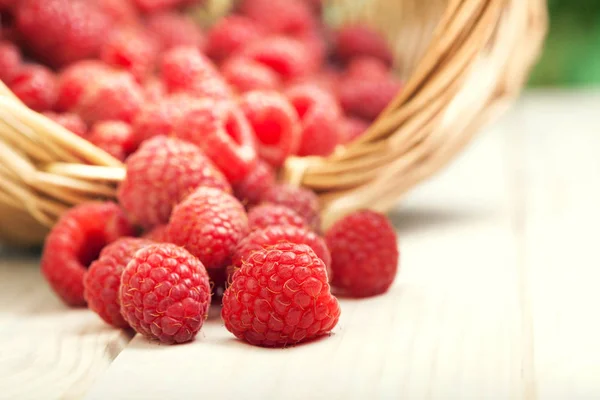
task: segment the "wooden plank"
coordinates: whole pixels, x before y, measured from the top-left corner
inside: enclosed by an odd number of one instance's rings
[[[473,147],[447,171],[412,194],[391,216],[402,238],[401,274],[387,295],[362,301],[342,300],[342,315],[339,325],[330,337],[306,345],[276,350],[253,347],[236,340],[226,331],[216,314],[208,320],[198,339],[189,345],[161,346],[136,336],[89,392],[87,400],[180,398],[335,399],[397,398],[416,399],[480,398],[493,399],[523,398],[533,379],[528,370],[524,370],[523,360],[531,340],[523,322],[529,312],[522,307],[522,290],[515,231],[515,188],[507,162],[511,149],[505,136],[497,131],[481,137]]]
[[[85,309],[73,310],[63,305],[51,292],[39,272],[39,263],[36,257],[19,254],[10,254],[0,249],[0,386],[2,399],[46,399],[80,399],[98,375],[105,370],[130,339],[127,333],[107,327],[96,315]]]

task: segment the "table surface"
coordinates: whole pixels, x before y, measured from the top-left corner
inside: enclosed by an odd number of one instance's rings
[[[482,134],[450,167],[406,197],[390,215],[398,230],[401,244],[401,273],[387,295],[360,301],[342,300],[342,318],[331,336],[306,345],[276,350],[256,348],[235,340],[224,328],[215,309],[196,341],[188,345],[161,346],[107,327],[88,310],[67,310],[51,293],[39,275],[36,258],[4,249],[0,261],[0,399],[162,399],[169,398],[344,399],[389,398],[422,399],[600,399],[600,325],[597,309],[600,299],[600,254],[598,246],[600,219],[600,92],[529,92],[506,117]]]

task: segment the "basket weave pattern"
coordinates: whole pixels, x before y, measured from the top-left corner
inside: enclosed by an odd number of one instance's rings
[[[289,159],[283,171],[283,180],[317,190],[323,202],[325,226],[352,210],[366,207],[386,212],[405,192],[443,167],[460,151],[480,127],[500,114],[519,92],[540,50],[547,27],[546,3],[542,0],[329,0],[326,11],[327,20],[333,24],[345,21],[361,20],[385,32],[395,52],[398,73],[407,80],[405,88],[362,137],[326,158],[308,157]],[[91,199],[114,198],[116,185],[125,175],[121,162],[43,116],[25,107],[5,86],[0,85],[0,239],[23,244],[39,244],[58,217],[71,206]]]

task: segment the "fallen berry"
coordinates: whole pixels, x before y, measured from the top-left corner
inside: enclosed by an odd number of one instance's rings
[[[397,272],[399,256],[396,233],[393,227],[384,215],[374,212],[365,210],[356,212],[336,222],[327,232],[326,240],[332,256],[332,268],[333,274],[332,285],[343,290],[345,294],[355,297],[363,297],[374,296],[386,292],[393,282]]]
[[[224,60],[253,42],[264,36],[263,32],[259,25],[251,19],[238,15],[231,15],[221,19],[213,26],[208,34],[206,54],[218,62]]]
[[[391,78],[376,80],[363,80],[345,79],[338,92],[340,103],[345,111],[350,114],[369,120],[374,120],[398,94],[402,87],[401,83],[395,79]]]
[[[100,56],[102,61],[111,66],[123,69],[131,73],[140,82],[153,72],[156,65],[158,53],[158,46],[148,32],[139,28],[123,28],[112,32],[104,43],[101,48]]]
[[[90,132],[88,139],[93,144],[120,160],[123,161],[135,150],[135,146],[132,129],[130,125],[121,121],[112,121],[108,120],[99,122],[95,124]]]
[[[221,73],[229,85],[239,93],[242,93],[254,90],[275,90],[281,85],[281,81],[277,73],[268,67],[256,61],[239,57],[234,57],[224,62],[221,68]]]
[[[146,228],[167,223],[174,206],[199,187],[212,187],[230,192],[231,188],[223,175],[214,166],[195,145],[177,139],[158,136],[143,143],[137,151],[127,158],[126,165],[126,177],[119,187],[117,196],[122,206],[136,222]]]
[[[192,46],[202,50],[205,46],[206,40],[202,31],[198,25],[188,15],[170,11],[157,13],[148,16],[146,27],[153,34],[161,49],[166,50],[181,46]]]
[[[97,314],[107,323],[118,328],[126,328],[130,326],[123,318],[120,311],[119,290],[122,275],[123,271],[136,252],[146,246],[153,244],[153,241],[137,238],[126,237],[117,240],[103,248],[98,259],[92,262],[84,277],[84,296],[89,308]]]
[[[99,81],[103,76],[116,72],[102,62],[94,60],[84,60],[70,65],[59,73],[58,88],[58,98],[56,104],[56,109],[60,111],[73,111],[77,107],[86,88],[92,82]]]
[[[172,242],[187,249],[191,253],[200,259],[207,269],[224,269],[230,262],[238,242],[248,234],[248,220],[244,209],[237,199],[230,195],[217,189],[203,187],[198,189],[175,207],[169,222],[168,235]]]
[[[202,263],[184,249],[171,244],[154,244],[137,251],[123,272],[119,295],[123,317],[127,323],[139,333],[150,339],[156,339],[163,343],[182,343],[191,341],[200,330],[207,316],[211,295],[209,280],[206,270]]]
[[[81,137],[86,137],[88,128],[84,121],[76,114],[72,113],[64,113],[44,112],[43,115],[51,119],[55,122],[59,124],[70,131]]]
[[[295,109],[285,97],[277,92],[261,91],[252,91],[241,96],[239,103],[242,110],[253,130],[256,140],[258,156],[275,167],[281,167],[288,156],[297,152],[300,143],[301,133],[298,115]]]
[[[267,190],[268,190],[276,184],[275,173],[271,166],[262,160],[258,160],[254,167],[250,171],[243,179],[233,185],[235,195],[246,207],[250,207],[259,203]]]
[[[284,242],[258,251],[233,275],[232,282],[225,292],[223,298],[222,318],[227,329],[237,337],[255,345],[269,347],[283,347],[312,339],[329,333],[337,324],[341,311],[338,301],[331,293],[324,264],[307,245]]]
[[[10,84],[14,76],[16,76],[22,66],[22,58],[20,49],[13,43],[4,40],[0,42],[0,80],[6,84]]]
[[[87,268],[98,256],[103,247],[121,237],[134,235],[134,231],[123,212],[116,204],[109,202],[91,202],[76,206],[66,212],[54,226],[46,238],[41,259],[41,272],[56,294],[67,304],[73,306],[85,306],[83,279]]]
[[[251,231],[265,229],[274,226],[284,225],[285,226],[293,226],[303,228],[307,227],[305,220],[295,212],[287,207],[279,205],[265,203],[252,208],[248,213],[249,227]]]
[[[393,55],[391,50],[387,43],[386,39],[380,33],[369,27],[360,24],[354,25],[347,25],[338,30],[334,43],[335,52],[341,60],[348,61],[356,57],[369,56],[379,59],[387,64],[392,64],[393,60]]]
[[[50,110],[53,108],[57,98],[57,84],[56,77],[50,69],[41,65],[31,65],[22,66],[19,70],[13,77],[9,86],[12,92],[27,106],[33,110],[40,112]]]
[[[279,184],[272,187],[265,192],[262,197],[262,201],[285,206],[291,209],[300,215],[306,222],[309,227],[316,232],[320,232],[320,207],[319,200],[315,193],[308,189],[284,184]]]

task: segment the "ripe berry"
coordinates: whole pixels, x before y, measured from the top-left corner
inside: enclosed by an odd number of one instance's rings
[[[286,98],[277,92],[261,91],[255,91],[244,94],[240,99],[240,107],[252,127],[256,140],[258,156],[275,167],[280,167],[289,155],[296,153],[300,142],[301,131],[297,112]]]
[[[41,65],[31,65],[22,66],[19,70],[13,77],[9,86],[12,92],[26,105],[30,108],[38,112],[50,110],[53,108],[57,98],[57,86],[56,77],[51,70]]]
[[[393,58],[392,52],[385,39],[380,33],[365,25],[355,24],[357,25],[348,25],[341,28],[337,33],[334,45],[337,56],[343,60],[347,61],[355,57],[368,56],[377,58],[387,64],[392,64]]]
[[[302,131],[300,146],[297,154],[303,156],[315,155],[322,156],[326,156],[332,153],[340,142],[340,124],[341,112],[336,99],[328,92],[314,85],[305,84],[292,87],[286,92],[288,97],[301,119]]]
[[[369,126],[369,122],[365,120],[359,118],[353,117],[344,117],[342,121],[342,138],[341,143],[344,144],[349,143],[353,141],[361,136],[365,133]]]
[[[101,76],[99,80],[90,83],[84,88],[84,92],[76,109],[79,114],[90,126],[96,122],[108,120],[117,120],[131,123],[134,118],[144,103],[144,95],[142,89],[131,74],[124,72],[116,72]]]
[[[386,292],[393,282],[397,272],[399,255],[395,230],[384,215],[375,212],[364,210],[347,216],[334,224],[327,233],[326,240],[332,256],[332,266],[333,276],[332,285],[341,289],[347,294],[354,297],[363,297],[374,296]]]
[[[121,121],[112,121],[108,120],[99,122],[94,125],[89,135],[88,140],[95,145],[123,162],[135,149],[135,144],[133,138],[133,132],[130,125]]]
[[[132,26],[138,24],[140,17],[137,10],[131,0],[91,0],[103,13],[115,23],[119,24]]]
[[[151,77],[143,83],[143,88],[145,100],[145,106],[149,103],[152,104],[156,103],[162,100],[166,95],[167,91],[165,86],[161,80],[155,77]]]
[[[174,208],[173,213],[169,222],[168,235],[172,242],[185,248],[201,260],[207,269],[223,269],[229,264],[238,243],[248,232],[248,220],[244,209],[237,199],[230,195],[217,189],[204,187],[198,189]]]
[[[85,60],[72,64],[60,72],[58,83],[58,97],[56,105],[56,109],[60,111],[72,111],[77,107],[86,88],[91,82],[95,82],[99,80],[104,76],[115,72],[114,70],[102,62],[94,60]]]
[[[67,304],[73,306],[81,306],[85,304],[84,295],[83,279],[87,268],[98,256],[102,248],[120,237],[133,235],[134,231],[123,212],[116,204],[109,202],[91,202],[76,206],[65,213],[52,229],[46,239],[41,260],[41,271],[44,276],[58,296]]]
[[[19,48],[13,43],[4,40],[0,42],[0,80],[6,84],[10,84],[11,80],[17,75],[22,65],[22,57]]]
[[[205,46],[206,40],[202,31],[198,25],[187,15],[171,11],[156,13],[149,16],[146,23],[147,28],[153,35],[162,50],[168,50],[180,46],[192,46],[202,50]]]
[[[156,242],[161,243],[168,243],[170,242],[168,234],[168,227],[167,223],[162,225],[158,225],[154,227],[154,228],[143,235],[143,238]]]
[[[77,135],[81,137],[86,137],[88,128],[84,121],[76,114],[72,113],[64,113],[44,112],[43,115],[49,118]]]
[[[213,187],[226,191],[232,191],[225,178],[203,154],[197,147],[192,144],[173,138],[158,136],[143,143],[138,150],[129,157],[126,162],[126,176],[119,188],[117,196],[121,204],[136,222],[147,228],[167,223],[174,206],[200,186]]]
[[[183,4],[185,0],[132,0],[141,12],[150,14],[175,8]]]
[[[118,328],[126,328],[130,326],[123,318],[120,311],[119,290],[121,278],[123,271],[136,252],[146,246],[153,244],[151,240],[127,237],[119,239],[103,248],[98,259],[91,264],[84,278],[84,296],[90,309],[98,314],[105,322]]]
[[[306,222],[309,227],[316,232],[320,232],[320,207],[319,200],[315,193],[308,189],[284,184],[280,184],[272,187],[265,192],[262,197],[262,201],[285,206],[291,209],[300,215]]]
[[[344,79],[342,84],[338,92],[340,103],[345,111],[350,114],[370,120],[374,120],[398,94],[402,87],[401,83],[393,78],[390,77],[385,79],[369,80]]]
[[[344,73],[344,78],[347,78],[359,80],[374,80],[387,78],[389,76],[390,72],[389,66],[384,62],[378,58],[368,56],[354,57],[349,63]]]
[[[171,244],[154,244],[137,251],[125,269],[122,275],[119,295],[124,319],[139,333],[150,339],[156,339],[165,344],[190,342],[200,330],[207,316],[211,295],[208,275],[201,262],[184,249]]]
[[[295,36],[313,28],[316,23],[315,17],[309,7],[301,0],[242,0],[238,7],[240,12],[244,15],[253,20],[264,29],[271,33]]]
[[[279,205],[265,203],[252,208],[248,213],[249,227],[251,231],[265,229],[274,226],[282,225],[287,226],[293,226],[303,228],[307,227],[304,219],[295,212],[287,207]]]
[[[275,90],[282,84],[278,74],[268,67],[256,61],[245,58],[237,57],[233,57],[222,64],[221,73],[229,85],[239,93],[242,93],[254,90]]]
[[[307,245],[284,242],[256,252],[233,276],[231,284],[224,293],[222,315],[225,327],[237,337],[251,344],[268,347],[282,347],[315,338],[329,333],[337,324],[341,311],[337,300],[331,293],[324,264]]]
[[[254,147],[254,138],[252,129],[241,110],[234,103],[226,101],[216,102],[209,100],[205,100],[195,104],[192,108],[179,122],[173,131],[178,138],[195,144],[204,152],[232,183],[240,181],[250,170],[256,161],[256,153]]]
[[[97,57],[106,34],[110,31],[111,21],[93,2],[68,0],[21,0],[18,4],[15,11],[17,27],[28,48],[39,57],[53,66],[67,65],[79,60]]]
[[[137,28],[123,28],[112,32],[102,46],[100,54],[101,60],[114,67],[123,69],[129,72],[139,81],[143,81],[145,77],[152,73],[156,64],[158,52],[158,47],[156,43],[147,31]]]
[[[276,182],[275,177],[275,173],[271,166],[262,160],[258,160],[254,167],[250,171],[242,180],[234,184],[233,187],[235,195],[246,207],[250,207],[259,203],[265,192],[269,189],[274,186]]]
[[[297,244],[304,244],[310,247],[323,262],[328,269],[331,263],[331,256],[324,239],[315,233],[304,227],[300,227],[288,225],[273,225],[263,229],[255,230],[240,242],[237,248],[231,265],[235,268],[240,268],[245,263],[249,261],[257,250],[270,247],[282,242],[289,242]]]
[[[219,62],[225,59],[260,38],[265,34],[257,23],[250,19],[239,15],[232,15],[223,18],[216,23],[211,29],[207,38],[207,47],[206,52],[210,57]]]

